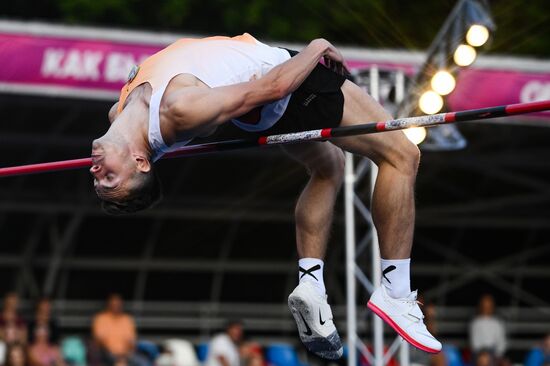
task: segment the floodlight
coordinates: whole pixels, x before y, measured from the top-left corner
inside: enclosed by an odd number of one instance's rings
[[[404,133],[409,140],[415,144],[418,145],[423,142],[426,137],[427,133],[427,132],[425,127],[412,127],[414,128],[410,128],[403,130]]]
[[[465,67],[471,65],[475,59],[477,54],[475,50],[472,46],[464,44],[460,44],[455,51],[453,57],[455,63],[459,66]]]
[[[434,74],[431,80],[431,86],[434,91],[441,95],[447,95],[453,91],[456,85],[455,77],[449,72],[445,70],[441,70]]]
[[[477,24],[473,24],[468,30],[466,36],[466,40],[468,44],[475,47],[479,47],[485,44],[489,38],[489,31],[486,26]]]
[[[421,96],[419,100],[419,106],[422,112],[429,114],[434,114],[438,112],[442,109],[443,105],[443,99],[440,95],[430,89],[429,91],[424,92]]]

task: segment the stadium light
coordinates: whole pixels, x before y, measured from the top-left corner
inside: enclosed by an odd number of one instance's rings
[[[442,97],[437,93],[431,90],[428,90],[422,94],[419,100],[419,106],[422,112],[426,114],[434,114],[438,112],[442,109],[444,103]]]
[[[488,41],[489,37],[489,31],[487,27],[483,25],[477,24],[472,24],[468,30],[466,36],[466,40],[468,44],[475,47],[479,47],[484,45]]]
[[[486,2],[482,1],[467,0],[465,3],[465,13],[464,13],[468,30],[466,35],[466,39],[469,44],[475,47],[479,47],[485,44],[488,40],[490,36],[490,33],[496,29]]]
[[[414,128],[410,128],[403,130],[403,131],[407,138],[412,142],[417,145],[421,144],[425,139],[427,135],[427,132],[425,127],[412,127]]]
[[[453,91],[456,85],[456,81],[453,75],[449,72],[445,70],[441,70],[434,74],[431,80],[431,86],[434,91],[443,96],[447,95]]]
[[[431,114],[437,113],[443,108],[445,103],[444,98],[456,88],[457,81],[455,77],[460,68],[468,67],[476,60],[477,56],[490,41],[496,28],[491,12],[488,0],[457,0],[456,4],[447,18],[426,52],[427,56],[425,61],[410,84],[403,102],[398,107],[398,115],[405,116],[418,113]],[[429,147],[433,149],[450,150],[464,148],[466,141],[455,125],[429,129],[425,140],[422,144],[423,149]]]
[[[476,50],[472,46],[465,44],[460,44],[455,51],[453,57],[455,63],[459,66],[465,67],[470,65],[474,62],[477,55]]]

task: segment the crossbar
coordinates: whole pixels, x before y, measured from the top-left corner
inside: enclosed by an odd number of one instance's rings
[[[258,138],[227,140],[197,145],[190,145],[166,154],[162,158],[174,158],[195,156],[204,154],[264,146],[288,144],[310,141],[328,140],[334,138],[399,130],[415,127],[430,127],[450,123],[489,119],[550,110],[550,100],[515,104],[445,113],[402,118],[385,121],[338,127],[304,131],[284,134],[262,136]],[[93,164],[91,158],[76,159],[9,167],[0,168],[0,177],[4,177],[57,171],[89,167]]]

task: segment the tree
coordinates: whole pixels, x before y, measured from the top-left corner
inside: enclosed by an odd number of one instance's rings
[[[247,31],[261,38],[300,42],[305,42],[317,37],[324,37],[340,44],[374,47],[424,49],[428,46],[455,3],[455,0],[427,0],[421,1],[383,0],[277,0],[163,0],[159,1],[143,0],[19,0],[3,4],[0,15],[24,19],[39,19],[77,24],[169,31],[184,33],[235,35]],[[550,9],[548,0],[493,0],[490,5],[498,28],[490,52],[526,54],[541,56],[550,56]]]

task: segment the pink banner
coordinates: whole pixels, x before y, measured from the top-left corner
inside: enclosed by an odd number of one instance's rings
[[[159,50],[162,46],[110,41],[6,34],[0,34],[0,90],[8,90],[43,94],[48,93],[58,95],[114,99],[125,82],[129,71],[133,65],[138,64],[145,58]],[[449,104],[453,110],[459,110],[514,103],[550,99],[550,73],[533,73],[499,70],[500,71],[470,68],[461,71],[456,89],[448,98]],[[395,60],[396,62],[376,63],[380,68],[391,70],[400,69],[411,75],[414,71],[416,66]],[[375,63],[367,59],[349,59],[348,63],[353,68],[365,68]],[[542,113],[538,116],[550,117],[550,113]]]
[[[473,109],[496,105],[531,102],[545,100],[550,100],[550,72],[545,74],[539,73],[531,73],[512,71],[502,71],[478,69],[464,69],[458,76],[456,89],[448,96],[448,103],[452,110],[456,110]],[[550,113],[549,111],[529,115],[533,116],[550,118]]]
[[[0,58],[2,65],[0,72],[0,82],[24,86],[52,86],[70,89],[75,88],[101,92],[117,92],[125,82],[129,71],[134,64],[138,64],[145,58],[159,50],[159,46],[152,46],[99,41],[67,39],[0,34]]]

